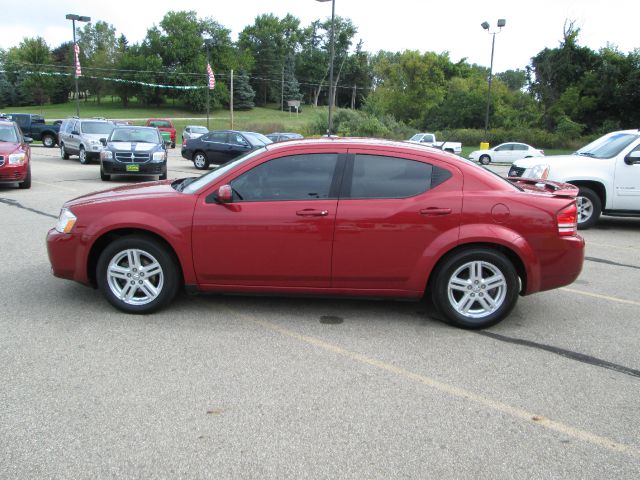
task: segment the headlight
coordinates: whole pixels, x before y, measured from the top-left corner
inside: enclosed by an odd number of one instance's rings
[[[107,150],[104,150],[100,152],[100,156],[102,160],[111,160],[113,157],[113,155],[111,151]]]
[[[155,152],[154,151],[152,160],[155,161],[164,161],[166,158],[166,152],[162,152],[164,151],[160,152]]]
[[[60,213],[59,218],[57,224],[55,228],[58,232],[63,233],[70,233],[75,225],[77,218],[69,209],[63,208]]]
[[[101,144],[100,141],[96,140],[90,140],[90,144],[93,145],[99,145]]]
[[[550,166],[546,164],[539,164],[527,170],[523,176],[523,177],[546,180],[548,178],[550,171]]]
[[[18,153],[10,154],[9,157],[9,164],[14,165],[23,165],[25,161],[25,154],[23,151],[22,153]]]

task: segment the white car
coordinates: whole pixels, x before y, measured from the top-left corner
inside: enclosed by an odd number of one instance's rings
[[[511,163],[522,158],[539,157],[544,156],[544,151],[523,143],[507,142],[487,150],[478,150],[474,151],[469,154],[469,160],[476,161],[484,165],[492,163]]]
[[[203,135],[209,131],[205,126],[188,125],[183,128],[182,136],[183,142],[190,139],[197,138]]]

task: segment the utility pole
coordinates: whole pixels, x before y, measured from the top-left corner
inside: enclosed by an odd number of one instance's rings
[[[230,76],[230,108],[231,130],[235,129],[234,128],[234,104],[233,100],[234,94],[234,71],[235,70],[231,69]]]
[[[282,67],[281,87],[281,111],[284,111],[284,63]]]

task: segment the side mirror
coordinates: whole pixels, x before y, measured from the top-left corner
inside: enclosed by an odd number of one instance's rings
[[[172,142],[170,139],[168,140],[164,140],[164,146],[167,147],[171,146]]]
[[[223,204],[230,203],[233,197],[233,191],[230,185],[226,184],[219,187],[215,195],[216,202]]]
[[[24,136],[23,139],[24,143],[29,144],[31,144],[33,142],[33,138]]]
[[[102,145],[106,147],[107,143],[107,139],[105,138],[100,138],[99,140]]]
[[[76,130],[74,130],[70,132],[72,133],[70,134],[75,135],[80,135],[80,133]]]
[[[627,155],[624,159],[625,163],[628,165],[640,164],[640,150],[635,150],[637,151],[633,151]]]

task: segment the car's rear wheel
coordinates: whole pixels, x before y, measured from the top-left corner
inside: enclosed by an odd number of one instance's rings
[[[43,135],[42,140],[43,145],[47,148],[51,148],[55,146],[55,139],[52,135],[46,134],[47,135]]]
[[[70,157],[66,150],[63,143],[60,146],[60,155],[62,159],[66,160]]]
[[[29,164],[25,178],[22,182],[18,183],[18,187],[21,189],[30,189],[32,181],[31,180],[31,169]]]
[[[79,159],[80,163],[84,165],[88,163],[89,162],[87,154],[85,149],[82,145],[79,150]]]
[[[480,163],[483,165],[488,165],[491,163],[491,159],[490,156],[486,155],[482,155],[479,159],[479,163]]]
[[[210,163],[203,152],[198,152],[194,154],[193,160],[194,166],[198,169],[204,170],[209,168],[210,164]]]
[[[507,257],[501,253],[487,248],[474,248],[457,252],[446,259],[436,270],[431,294],[433,303],[447,322],[458,327],[470,329],[486,328],[499,322],[507,316],[516,304],[520,286],[518,275],[513,265]]]
[[[100,256],[97,265],[96,275],[98,286],[107,300],[118,309],[128,313],[150,313],[167,305],[176,295],[179,285],[179,270],[173,256],[166,247],[156,240],[138,235],[134,235],[119,238],[107,246]]]
[[[602,203],[598,195],[592,190],[586,187],[579,187],[579,192],[577,198],[577,225],[579,229],[587,229],[593,226],[598,220],[602,211]]]

